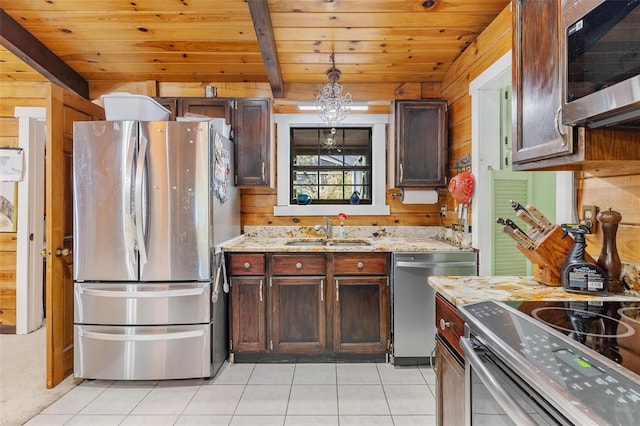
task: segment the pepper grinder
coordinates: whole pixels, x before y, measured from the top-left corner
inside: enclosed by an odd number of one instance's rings
[[[622,293],[622,287],[620,277],[622,267],[618,252],[617,253],[616,236],[618,225],[622,218],[620,213],[609,208],[607,211],[600,211],[597,215],[597,219],[601,226],[603,233],[603,239],[602,248],[596,263],[606,271],[609,278],[609,291],[613,293]]]

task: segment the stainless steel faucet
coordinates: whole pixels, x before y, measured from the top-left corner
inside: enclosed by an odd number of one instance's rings
[[[317,231],[323,231],[325,234],[327,239],[333,239],[333,223],[331,219],[325,216],[326,226],[319,225],[315,225],[314,228]]]

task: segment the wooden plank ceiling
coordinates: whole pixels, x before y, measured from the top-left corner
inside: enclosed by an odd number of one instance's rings
[[[342,72],[340,83],[408,83],[441,81],[452,63],[508,4],[510,0],[267,0],[186,1],[182,0],[107,0],[96,2],[85,0],[11,0],[0,3],[4,12],[32,35],[85,81],[232,82],[269,82],[275,97],[282,97],[282,85],[289,83],[326,83],[330,53],[335,52],[336,67]],[[3,47],[0,51],[0,84],[16,81],[36,81],[44,79],[42,70],[29,66],[28,54],[18,53],[27,63]],[[2,44],[10,48],[3,33]]]

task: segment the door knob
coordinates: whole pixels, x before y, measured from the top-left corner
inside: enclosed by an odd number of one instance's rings
[[[64,256],[68,256],[72,252],[70,249],[66,248],[57,248],[55,252],[55,254],[57,257]]]
[[[42,248],[40,252],[41,256],[45,259],[47,258],[47,250],[46,248]]]

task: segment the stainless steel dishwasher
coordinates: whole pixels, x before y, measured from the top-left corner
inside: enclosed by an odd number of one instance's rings
[[[424,252],[420,253],[394,253],[392,257],[393,261],[392,290],[392,310],[393,364],[400,365],[430,364],[433,351],[435,347],[435,291],[427,284],[427,277],[434,276],[477,275],[477,257],[475,252]]]

